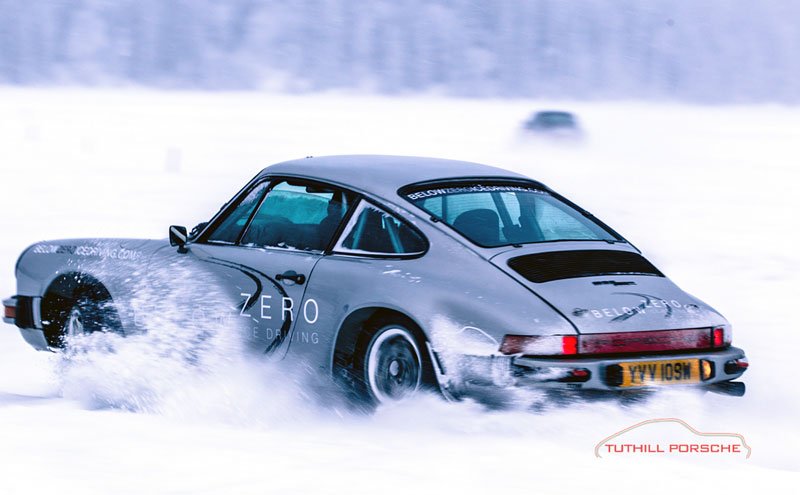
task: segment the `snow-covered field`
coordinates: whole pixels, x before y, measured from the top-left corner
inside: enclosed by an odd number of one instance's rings
[[[269,363],[233,362],[200,376],[130,351],[121,363],[100,362],[64,376],[58,356],[30,350],[12,326],[0,325],[0,493],[84,494],[201,493],[474,493],[512,489],[520,493],[669,493],[706,490],[771,491],[800,481],[797,380],[799,256],[800,109],[781,107],[703,107],[668,104],[460,100],[429,97],[388,98],[346,95],[289,96],[264,94],[12,89],[0,89],[0,296],[15,293],[13,270],[16,257],[26,245],[47,238],[95,236],[165,237],[168,224],[192,225],[205,219],[262,167],[274,162],[307,155],[363,153],[423,155],[472,160],[511,168],[541,180],[599,216],[635,243],[671,278],[721,311],[734,324],[734,343],[746,349],[753,368],[745,375],[749,389],[743,399],[670,390],[640,404],[586,403],[534,411],[488,411],[472,403],[449,404],[429,396],[365,417],[316,403]],[[752,457],[629,455],[598,459],[593,455],[596,442],[634,423],[660,417],[679,417],[701,431],[741,433],[752,448]],[[543,106],[576,110],[587,130],[587,140],[576,147],[526,139],[517,130],[530,112]],[[113,398],[123,398],[127,408],[108,407]]]

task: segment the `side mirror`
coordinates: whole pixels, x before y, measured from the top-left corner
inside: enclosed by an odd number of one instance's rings
[[[174,225],[169,227],[169,240],[171,246],[176,246],[180,249],[177,250],[182,253],[186,251],[185,245],[187,241],[187,231],[186,227]]]

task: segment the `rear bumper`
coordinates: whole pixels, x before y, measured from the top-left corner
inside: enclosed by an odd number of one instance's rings
[[[522,356],[463,356],[459,372],[458,389],[466,393],[471,388],[482,389],[488,386],[507,388],[528,388],[566,390],[628,391],[654,388],[654,385],[621,386],[621,373],[625,372],[622,365],[626,363],[640,363],[658,361],[703,360],[709,362],[712,373],[709,377],[698,377],[696,382],[681,384],[680,380],[657,386],[670,387],[680,386],[697,387],[711,386],[740,378],[746,369],[733,364],[746,359],[744,351],[734,346],[722,350],[673,354],[655,354],[626,356],[571,358],[538,358]]]
[[[556,360],[521,357],[513,360],[511,372],[516,377],[516,385],[521,386],[537,384],[559,388],[604,390],[626,390],[653,387],[646,385],[631,386],[625,387],[621,386],[621,374],[627,371],[621,368],[621,363],[638,363],[667,360],[673,361],[697,359],[711,362],[712,376],[687,385],[690,386],[699,386],[734,380],[742,376],[746,368],[735,368],[729,363],[746,359],[744,351],[733,346],[719,351],[686,353],[665,355],[651,355],[602,358],[560,359]],[[574,369],[587,370],[589,375],[586,381],[554,381],[552,377],[561,375],[563,380]],[[675,385],[681,385],[679,381],[674,381]]]

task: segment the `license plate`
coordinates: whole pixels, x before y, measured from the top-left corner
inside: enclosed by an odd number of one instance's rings
[[[623,372],[621,387],[656,385],[672,385],[698,383],[700,379],[700,365],[698,359],[685,359],[681,360],[670,360],[631,362],[620,363]]]

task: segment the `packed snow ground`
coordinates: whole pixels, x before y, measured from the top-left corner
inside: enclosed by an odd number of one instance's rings
[[[287,96],[262,94],[0,89],[0,296],[15,294],[14,262],[24,247],[42,239],[92,236],[165,237],[168,224],[192,225],[209,217],[254,174],[268,164],[305,155],[364,153],[423,155],[479,161],[520,171],[543,181],[599,216],[636,244],[671,278],[721,311],[734,324],[734,343],[746,349],[753,368],[745,375],[749,389],[744,399],[671,390],[642,403],[589,402],[531,412],[525,410],[489,411],[473,403],[450,404],[428,396],[365,417],[313,401],[292,378],[272,364],[234,358],[219,348],[213,365],[199,373],[155,357],[143,342],[130,344],[116,361],[104,356],[67,369],[59,356],[30,350],[12,326],[0,325],[0,493],[424,493],[473,493],[511,489],[534,493],[673,493],[677,490],[768,490],[799,482],[798,429],[796,295],[800,280],[798,246],[800,109],[780,107],[703,107],[668,104],[460,100],[429,97],[386,98],[346,95]],[[738,457],[633,455],[596,459],[596,442],[638,421],[677,416],[702,431],[741,433],[753,449],[750,460]],[[520,125],[530,112],[547,106],[577,111],[588,136],[582,144],[551,143],[520,134]]]

